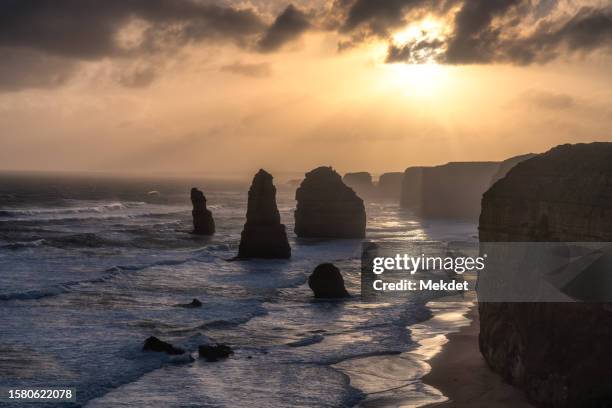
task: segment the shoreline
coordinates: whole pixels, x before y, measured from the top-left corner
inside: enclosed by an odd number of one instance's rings
[[[442,350],[427,363],[431,366],[430,372],[420,379],[424,384],[434,387],[442,393],[449,400],[426,405],[422,408],[451,408],[485,407],[490,408],[534,408],[528,401],[522,391],[504,382],[499,375],[490,370],[480,352],[478,343],[479,321],[477,302],[464,316],[472,321],[468,325],[463,327],[458,331],[447,335],[448,342],[443,346]]]

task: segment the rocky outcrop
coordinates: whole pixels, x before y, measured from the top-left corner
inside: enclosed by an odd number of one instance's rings
[[[209,362],[213,362],[217,361],[221,359],[227,358],[234,353],[232,349],[228,346],[224,344],[210,344],[206,345],[199,345],[198,350],[199,357],[204,359]]]
[[[441,166],[410,168],[405,171],[401,202],[402,207],[412,209],[418,214],[425,217],[444,218],[470,218],[477,219],[480,212],[480,203],[482,195],[489,187],[492,178],[499,168],[499,162],[452,162]]]
[[[145,340],[143,347],[143,351],[163,352],[169,355],[179,355],[185,353],[185,350],[174,346],[171,344],[163,341],[153,336],[151,336]]]
[[[296,193],[297,206],[295,213],[295,232],[298,237],[360,238],[365,237],[366,215],[363,200],[350,188],[344,184],[339,174],[330,167],[319,167],[307,173]]]
[[[349,187],[353,189],[360,197],[365,198],[369,198],[373,196],[374,192],[374,186],[372,180],[372,176],[367,172],[355,172],[353,173],[346,173],[343,178],[343,182]]]
[[[515,166],[519,163],[536,156],[536,154],[530,153],[522,155],[516,156],[503,161],[499,164],[499,168],[493,177],[490,184],[492,185],[496,182],[501,179]]]
[[[609,304],[581,303],[480,303],[480,349],[489,366],[510,382],[523,389],[536,405],[546,407],[597,407],[612,406],[612,354],[609,349],[612,338],[612,309]],[[565,241],[570,242],[587,241],[612,242],[612,143],[593,143],[591,144],[563,145],[514,166],[505,177],[493,185],[483,196],[479,228],[480,240],[484,242],[501,241]]]
[[[238,258],[290,258],[291,252],[286,233],[285,225],[280,223],[280,216],[276,202],[276,189],[273,183],[273,176],[262,169],[255,175],[248,193],[248,205],[245,224],[241,236]]]
[[[377,185],[377,195],[383,198],[387,198],[395,200],[399,200],[401,196],[402,183],[404,175],[404,173],[400,172],[393,172],[389,173],[385,173],[380,176]]]
[[[175,305],[178,307],[189,308],[198,308],[202,306],[202,302],[200,301],[196,298],[195,298],[189,303]]]
[[[308,279],[308,283],[314,294],[315,298],[344,298],[349,296],[349,295],[344,286],[344,281],[339,269],[331,263],[324,263],[319,265],[318,265]]]
[[[192,233],[200,235],[212,235],[215,231],[215,224],[211,212],[206,207],[206,199],[203,192],[194,187],[191,190],[191,199],[193,207],[192,213],[194,229]]]

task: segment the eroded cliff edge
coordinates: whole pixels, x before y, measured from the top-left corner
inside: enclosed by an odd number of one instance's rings
[[[612,353],[609,348],[612,338],[612,308],[610,304],[562,303],[480,303],[480,350],[490,367],[511,383],[523,389],[536,405],[546,407],[612,407]],[[479,227],[480,242],[504,242],[555,241],[580,242],[593,241],[612,242],[612,142],[558,146],[545,153],[517,164],[506,176],[495,183],[483,196]]]

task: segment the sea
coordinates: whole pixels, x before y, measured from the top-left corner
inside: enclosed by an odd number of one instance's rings
[[[430,370],[427,361],[442,349],[448,335],[469,322],[464,316],[470,302],[442,302],[435,299],[413,299],[408,295],[382,301],[365,301],[360,298],[360,264],[362,240],[300,239],[294,236],[295,187],[277,184],[277,203],[290,240],[292,259],[231,261],[237,251],[246,212],[248,182],[217,181],[194,177],[187,178],[5,173],[0,175],[0,390],[36,388],[75,389],[75,402],[27,402],[0,398],[0,407],[91,407],[417,407],[446,400],[440,391],[423,383],[420,378]],[[426,221],[400,209],[396,200],[367,200],[367,240],[404,242],[476,240],[476,224],[466,221]],[[340,268],[352,298],[342,301],[315,301],[306,281],[317,264],[330,261]],[[205,237],[192,235],[190,188],[195,186],[204,191],[217,226],[216,235]],[[235,354],[226,360],[211,363],[197,357],[198,345],[211,342],[228,343]],[[143,341],[151,335],[186,349],[193,358],[142,351]],[[178,307],[196,298],[203,302],[200,308]]]

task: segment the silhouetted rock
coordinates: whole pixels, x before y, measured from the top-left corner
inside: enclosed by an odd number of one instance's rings
[[[195,298],[189,303],[185,304],[181,304],[177,305],[178,307],[191,308],[197,308],[202,306],[202,303],[196,298]]]
[[[229,357],[230,355],[234,354],[233,350],[228,346],[224,344],[213,344],[211,345],[200,345],[198,349],[199,357],[207,360],[205,361],[213,362]]]
[[[185,353],[185,350],[181,349],[182,348],[175,347],[171,344],[163,341],[153,336],[151,336],[145,340],[143,347],[143,351],[163,352],[170,355],[179,355]]]
[[[432,167],[420,167],[407,169],[404,176],[401,204],[403,208],[411,208],[418,214],[425,217],[440,218],[477,218],[480,212],[480,202],[483,194],[489,186],[492,178],[499,168],[499,162],[452,162],[444,165]]]
[[[489,366],[508,381],[525,390],[529,398],[541,407],[597,407],[612,406],[612,354],[609,349],[612,339],[612,309],[609,304],[583,303],[480,303],[480,349]],[[612,142],[560,146],[516,165],[483,195],[479,229],[480,241],[485,242],[533,241],[598,242],[612,242]]]
[[[361,197],[371,197],[374,192],[374,186],[372,182],[372,176],[367,172],[356,172],[352,173],[346,173],[342,180],[347,186],[351,188]]]
[[[400,200],[400,207],[414,210],[417,214],[420,213],[422,202],[422,195],[423,169],[426,167],[410,167],[405,170],[402,182],[402,190]]]
[[[201,191],[194,187],[191,190],[191,199],[193,207],[192,213],[194,229],[192,233],[200,235],[212,235],[215,231],[215,224],[211,212],[206,207],[206,199],[204,195]]]
[[[527,154],[516,156],[503,161],[499,164],[499,168],[493,177],[490,184],[492,185],[496,182],[501,179],[515,166],[519,163],[528,159],[532,158],[536,156],[536,154],[531,153]]]
[[[245,225],[241,235],[238,258],[290,258],[291,252],[284,225],[280,223],[280,216],[276,202],[276,189],[273,184],[273,177],[262,169],[255,175],[248,194],[248,206]]]
[[[307,173],[296,193],[297,207],[295,213],[295,232],[298,237],[360,238],[365,237],[366,215],[363,200],[350,188],[343,183],[340,175],[330,167],[319,167]]]
[[[325,263],[318,265],[308,279],[308,283],[316,298],[344,298],[349,296],[349,295],[345,288],[343,278],[338,268],[330,263]]]
[[[399,200],[401,196],[402,184],[404,173],[400,172],[383,173],[379,178],[377,186],[377,191],[378,195],[384,198],[388,198],[396,200]]]

